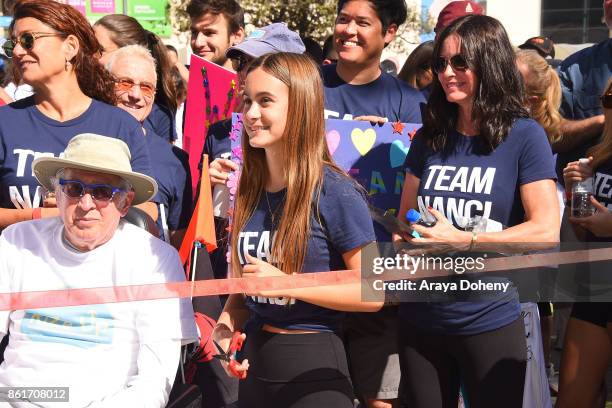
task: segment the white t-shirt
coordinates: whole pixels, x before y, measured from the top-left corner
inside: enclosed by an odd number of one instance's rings
[[[178,367],[180,345],[198,340],[190,299],[172,299],[0,312],[0,333],[10,331],[9,344],[4,354],[5,360],[0,367],[0,386],[69,386],[69,405],[53,403],[39,405],[54,407],[63,406],[164,407]],[[14,224],[3,231],[0,237],[0,292],[44,291],[61,289],[121,286],[184,281],[185,276],[176,250],[143,230],[122,221],[111,240],[92,251],[80,253],[68,248],[62,238],[63,225],[58,217]]]

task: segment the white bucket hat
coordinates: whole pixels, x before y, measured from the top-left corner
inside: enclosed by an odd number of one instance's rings
[[[127,181],[132,185],[135,195],[132,205],[136,205],[148,201],[157,193],[158,187],[154,179],[146,175],[132,171],[130,163],[131,155],[127,144],[120,139],[88,133],[77,135],[70,140],[65,150],[63,158],[47,157],[41,157],[33,161],[32,167],[35,176],[39,183],[49,190],[53,189],[51,178],[55,176],[59,170],[67,168],[97,172],[119,176]]]

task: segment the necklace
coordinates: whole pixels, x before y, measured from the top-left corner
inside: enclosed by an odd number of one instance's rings
[[[271,218],[272,229],[274,228],[275,224],[275,218],[276,208],[274,212],[272,211],[267,191],[264,191],[265,196],[269,214]]]
[[[272,211],[272,207],[270,203],[268,195],[269,194],[268,192],[264,190],[266,201],[268,207],[268,211],[270,215],[271,219],[272,228],[273,230],[276,226],[276,213],[278,210],[279,205],[280,207],[280,203],[277,205],[274,211]],[[285,197],[283,196],[282,201]]]

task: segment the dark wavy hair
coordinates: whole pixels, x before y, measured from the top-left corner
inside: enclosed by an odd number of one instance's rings
[[[139,45],[148,48],[156,62],[157,84],[156,83],[157,90],[155,98],[155,102],[166,107],[175,113],[177,109],[177,91],[172,76],[172,65],[167,54],[167,49],[160,38],[153,33],[143,28],[142,26],[135,18],[120,14],[110,14],[99,19],[94,25],[103,27],[108,30],[110,39],[120,48],[129,45]]]
[[[9,28],[11,35],[16,21],[29,17],[34,18],[57,31],[67,35],[74,35],[79,41],[79,50],[71,62],[74,68],[81,91],[89,97],[114,105],[116,100],[114,89],[114,82],[112,77],[98,61],[101,47],[96,38],[93,30],[86,18],[73,7],[51,0],[21,0],[15,3],[13,19]]]
[[[524,98],[523,80],[516,65],[514,52],[504,27],[497,19],[483,15],[468,15],[458,19],[438,34],[434,47],[432,63],[439,57],[442,45],[449,36],[456,35],[461,39],[461,53],[465,58],[478,81],[472,108],[472,119],[476,124],[482,147],[484,152],[490,152],[502,143],[516,119],[530,117],[523,104]],[[456,127],[458,118],[458,105],[448,101],[437,75],[434,75],[432,90],[423,118],[423,134],[434,151],[451,151],[454,146],[449,136]]]

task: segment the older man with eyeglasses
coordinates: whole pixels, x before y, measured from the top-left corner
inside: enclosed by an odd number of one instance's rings
[[[59,217],[17,223],[5,229],[0,237],[0,292],[6,293],[155,284],[184,281],[184,274],[177,252],[170,246],[141,229],[121,220],[131,205],[147,201],[157,192],[157,185],[151,177],[131,171],[129,148],[122,140],[91,134],[80,134],[70,141],[62,158],[46,157],[35,159],[32,172],[40,183],[56,193]],[[195,341],[197,337],[192,308],[188,299],[170,299],[117,303],[104,303],[107,299],[97,297],[84,300],[92,305],[0,311],[0,331],[5,335],[10,332],[0,371],[0,388],[0,400],[18,404],[26,394],[11,392],[12,387],[66,387],[63,395],[70,406],[130,407],[134,406],[165,407],[176,375],[181,345]],[[41,300],[55,301],[50,293]],[[39,406],[55,406],[41,400]]]
[[[129,113],[142,125],[145,139],[152,165],[153,175],[159,186],[159,193],[151,200],[158,205],[159,216],[157,220],[157,225],[160,231],[159,237],[171,243],[178,248],[189,222],[192,212],[192,199],[191,178],[187,154],[180,149],[172,145],[156,134],[146,121],[152,110],[155,98],[157,78],[156,69],[156,63],[149,50],[139,45],[130,45],[118,49],[110,55],[106,67],[115,79],[115,92],[117,100],[117,106]]]

